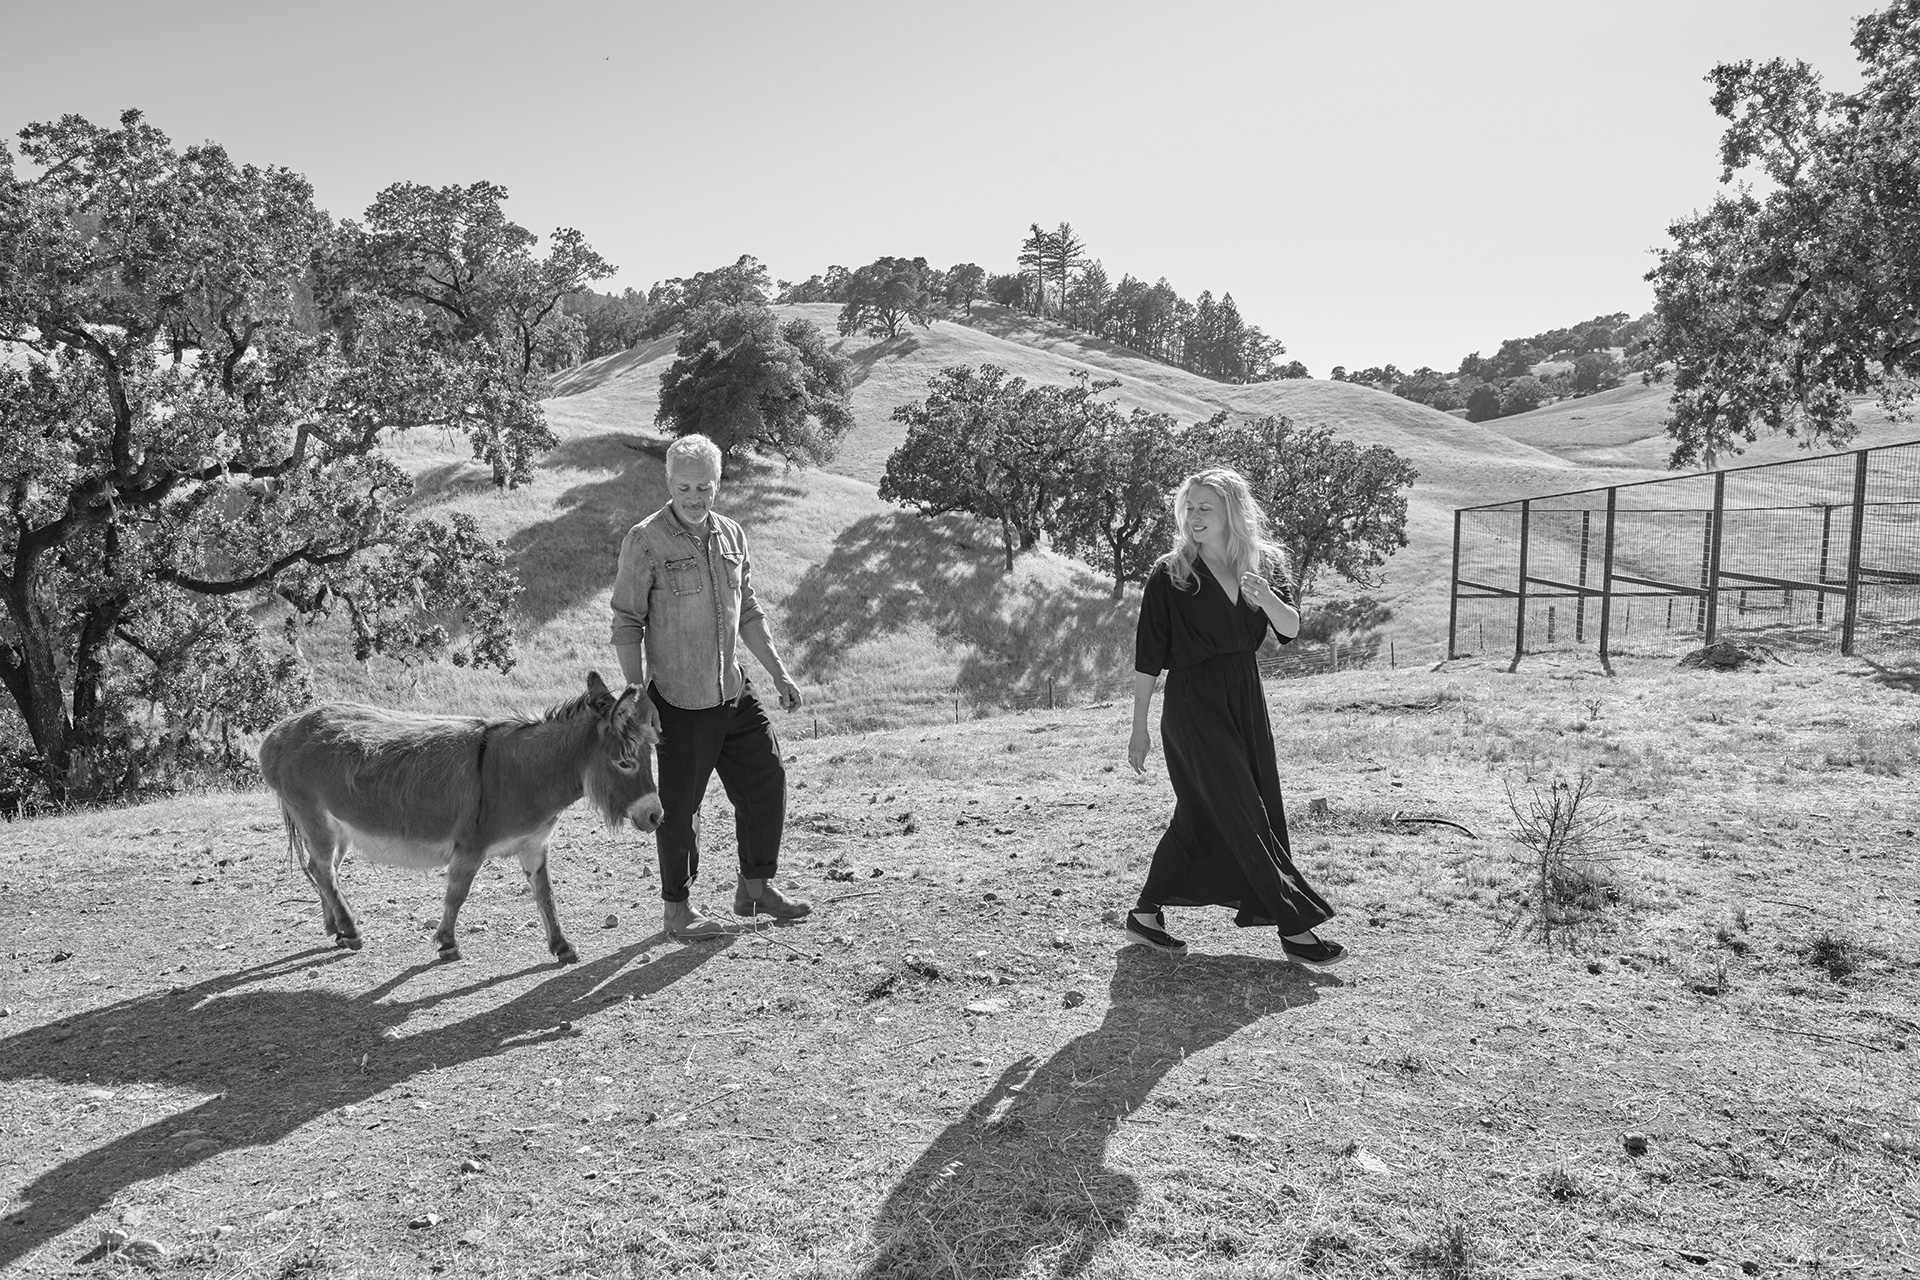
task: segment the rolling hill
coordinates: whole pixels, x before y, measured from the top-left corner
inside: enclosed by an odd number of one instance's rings
[[[927,520],[879,501],[874,488],[905,429],[890,417],[894,407],[923,394],[927,378],[948,365],[994,363],[1029,381],[1065,382],[1077,370],[1119,381],[1113,400],[1195,422],[1223,409],[1236,414],[1281,413],[1402,454],[1420,473],[1409,499],[1409,545],[1390,561],[1377,595],[1396,612],[1390,629],[1404,648],[1444,640],[1454,507],[1664,475],[1661,392],[1635,386],[1480,425],[1366,387],[1308,379],[1239,386],[1219,384],[1061,326],[983,304],[970,324],[943,322],[886,341],[853,335],[834,344],[854,366],[853,426],[832,464],[819,471],[752,463],[730,480],[721,505],[750,531],[756,587],[774,622],[775,636],[811,694],[800,731],[844,731],[915,722],[1046,690],[1050,682],[1081,687],[1124,678],[1130,670],[1134,596],[1112,602],[1109,582],[1089,567],[1046,551],[1024,557],[1012,575],[1003,571],[995,533],[963,518]],[[659,378],[674,356],[669,338],[568,370],[544,407],[561,441],[526,488],[499,495],[457,442],[431,436],[398,442],[394,452],[418,476],[418,508],[466,510],[508,545],[526,588],[520,604],[521,666],[509,676],[449,668],[352,663],[332,636],[309,637],[327,693],[485,710],[533,706],[570,696],[588,666],[612,669],[606,602],[622,532],[665,500],[659,461],[667,438],[653,427]],[[828,303],[781,308],[831,331],[838,308]],[[1755,454],[1791,455],[1792,441],[1768,441]],[[1879,424],[1862,435],[1899,432]]]

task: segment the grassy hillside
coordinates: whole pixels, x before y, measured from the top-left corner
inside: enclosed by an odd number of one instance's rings
[[[1663,431],[1671,389],[1668,385],[1644,386],[1637,380],[1587,398],[1563,401],[1530,412],[1481,424],[1487,429],[1510,440],[1585,467],[1642,468],[1665,473],[1673,443]],[[1863,448],[1920,438],[1920,424],[1891,421],[1870,397],[1854,401],[1852,414],[1860,432],[1848,448]],[[1726,467],[1778,461],[1810,455],[1798,438],[1764,436],[1738,455],[1722,460]]]
[[[886,341],[855,335],[834,342],[854,367],[853,427],[826,471],[752,464],[730,482],[721,506],[747,526],[755,551],[756,584],[779,642],[810,692],[810,706],[789,730],[833,732],[917,722],[980,704],[1123,678],[1129,670],[1134,596],[1112,603],[1109,583],[1095,570],[1047,553],[1024,557],[1012,576],[1002,572],[996,534],[962,518],[927,521],[879,502],[874,487],[905,430],[890,417],[895,406],[923,395],[927,378],[949,365],[995,363],[1032,382],[1064,382],[1077,370],[1120,381],[1114,400],[1194,422],[1221,410],[1330,424],[1342,437],[1392,447],[1420,473],[1409,499],[1409,545],[1389,562],[1378,595],[1396,611],[1392,629],[1405,650],[1441,642],[1444,635],[1454,507],[1664,475],[1663,392],[1634,386],[1480,425],[1365,387],[1309,379],[1230,387],[1053,324],[983,303],[970,325],[942,322]],[[620,535],[665,500],[659,464],[666,437],[652,428],[660,376],[674,356],[670,338],[568,371],[544,407],[562,441],[525,490],[498,495],[454,441],[429,436],[403,442],[396,452],[419,475],[421,509],[464,509],[509,544],[523,580],[520,668],[509,677],[444,668],[359,667],[327,636],[313,637],[327,693],[490,710],[541,705],[571,694],[587,666],[612,670],[606,607]],[[832,330],[837,307],[813,303],[781,309]],[[1898,437],[1903,431],[1866,412],[1863,441]],[[1767,441],[1754,457],[1791,456],[1792,441]]]

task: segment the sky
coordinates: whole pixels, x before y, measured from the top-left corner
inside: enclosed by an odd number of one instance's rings
[[[133,106],[181,145],[215,140],[239,160],[300,171],[334,217],[356,217],[386,184],[497,182],[509,188],[508,215],[540,235],[575,226],[619,271],[603,288],[640,287],[754,255],[787,280],[892,254],[1009,272],[1029,224],[1072,223],[1111,276],[1165,277],[1184,297],[1231,292],[1241,312],[1321,377],[1334,365],[1455,368],[1462,354],[1604,313],[1648,309],[1647,273],[1670,222],[1710,203],[1718,187],[1717,127],[1704,78],[1717,62],[1778,57],[1807,60],[1837,89],[1857,84],[1849,37],[1868,0],[1252,0],[967,0],[963,3],[591,0],[336,0],[328,4],[0,0],[0,136],[72,112],[108,125]]]

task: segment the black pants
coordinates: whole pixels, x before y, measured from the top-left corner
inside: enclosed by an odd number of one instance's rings
[[[657,750],[659,795],[665,812],[656,836],[664,901],[685,902],[699,869],[697,818],[710,778],[717,771],[735,814],[741,876],[754,880],[775,876],[785,811],[785,773],[772,725],[748,683],[733,703],[695,710],[675,708],[650,684],[648,693],[659,713],[662,737]]]

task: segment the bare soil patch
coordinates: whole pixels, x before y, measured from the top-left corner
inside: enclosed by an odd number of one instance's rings
[[[1288,681],[1269,689],[1300,861],[1342,912],[1331,930],[1355,959],[1323,975],[1287,964],[1271,934],[1232,929],[1227,911],[1170,913],[1196,953],[1182,962],[1124,946],[1117,927],[1172,803],[1163,774],[1129,775],[1124,705],[788,744],[793,785],[785,875],[819,904],[812,922],[683,947],[660,935],[650,844],[567,815],[555,857],[556,897],[584,963],[555,968],[515,873],[485,872],[463,915],[465,962],[431,964],[440,881],[349,862],[344,882],[368,939],[357,955],[325,950],[311,890],[287,861],[278,815],[266,793],[215,794],[0,827],[0,1270],[13,1275],[397,1276],[1698,1276],[1912,1274],[1920,1235],[1920,874],[1913,784],[1920,765],[1913,696],[1837,659],[1724,674],[1629,660],[1617,680],[1542,658],[1511,677],[1490,664]],[[1521,874],[1506,795],[1585,771],[1616,820],[1619,897],[1571,947],[1544,948],[1512,926]],[[706,901],[726,902],[729,818],[717,788],[709,801]],[[106,1231],[165,1251],[102,1247]]]

